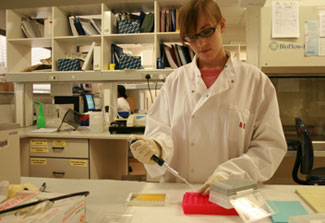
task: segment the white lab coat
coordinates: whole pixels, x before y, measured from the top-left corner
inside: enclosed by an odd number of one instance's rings
[[[221,172],[230,178],[236,177],[245,178],[260,182],[268,180],[274,173],[286,153],[287,147],[283,132],[275,89],[268,77],[255,67],[229,57],[224,69],[215,82],[209,89],[205,86],[194,57],[193,62],[179,68],[168,76],[148,114],[146,128],[144,136],[155,140],[162,146],[162,158],[181,175],[193,183],[201,183],[206,181],[211,174]],[[163,176],[164,181],[175,182],[175,177],[169,174],[166,169],[156,165],[144,165],[151,177]]]
[[[124,111],[126,112],[130,112],[130,106],[127,100],[123,97],[120,97],[116,100],[118,100],[117,103],[117,111],[120,112]]]

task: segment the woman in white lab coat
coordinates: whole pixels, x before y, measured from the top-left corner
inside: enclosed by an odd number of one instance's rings
[[[287,147],[283,132],[275,89],[268,77],[255,67],[231,58],[230,54],[225,51],[222,45],[222,36],[226,27],[226,23],[215,0],[190,0],[181,9],[179,19],[181,41],[185,44],[189,45],[196,55],[191,63],[177,69],[168,76],[157,98],[148,113],[146,129],[144,137],[131,144],[131,150],[135,158],[144,163],[147,170],[151,177],[162,176],[165,181],[175,181],[174,177],[163,168],[157,165],[150,159],[153,154],[160,156],[190,182],[195,183],[205,183],[198,191],[206,194],[209,190],[209,185],[213,182],[237,177],[250,179],[257,182],[267,181],[274,173],[285,155]]]
[[[126,90],[124,86],[122,85],[118,85],[118,92],[117,111],[120,112],[130,112],[130,106],[127,100]]]

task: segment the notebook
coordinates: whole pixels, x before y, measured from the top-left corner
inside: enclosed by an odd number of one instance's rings
[[[314,211],[318,213],[325,212],[325,187],[324,189],[320,188],[313,188],[309,189],[296,189],[296,193],[311,207]]]

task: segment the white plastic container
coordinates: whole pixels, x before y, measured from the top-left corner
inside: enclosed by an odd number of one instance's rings
[[[302,215],[297,216],[293,216],[289,217],[289,223],[325,223],[325,213],[318,213],[314,214]]]
[[[210,201],[223,207],[228,209],[233,208],[233,206],[230,202],[229,197],[235,195],[239,192],[243,192],[245,191],[252,190],[250,191],[257,189],[257,185],[256,183],[246,179],[229,179],[229,180],[218,182],[212,183],[210,186],[210,190],[209,199]]]
[[[257,222],[274,214],[276,211],[275,207],[267,203],[257,188],[257,184],[256,183],[246,179],[230,179],[224,181],[212,183],[210,187],[209,201],[216,204],[228,209],[231,208],[235,208],[237,212],[244,222]]]
[[[91,111],[93,112],[89,112],[89,129],[91,133],[102,133],[104,130],[104,117],[103,112],[99,111]]]

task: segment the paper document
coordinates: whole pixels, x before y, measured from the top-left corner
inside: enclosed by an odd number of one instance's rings
[[[324,189],[320,188],[312,188],[310,189],[296,189],[296,193],[311,207],[314,211],[318,213],[325,212],[325,198],[324,200],[325,194],[325,187]]]
[[[319,55],[321,56],[325,56],[325,37],[321,38],[319,38]]]
[[[325,37],[325,10],[320,10],[319,13],[319,19],[320,33],[320,37]]]
[[[272,1],[272,38],[299,38],[299,2],[295,1],[288,1],[282,2],[278,1],[274,1],[273,3]]]
[[[57,128],[42,128],[38,129],[31,131],[33,133],[50,133],[58,131],[57,130]]]
[[[314,20],[316,21],[305,21],[305,56],[318,56],[319,54],[319,36],[318,21]]]

